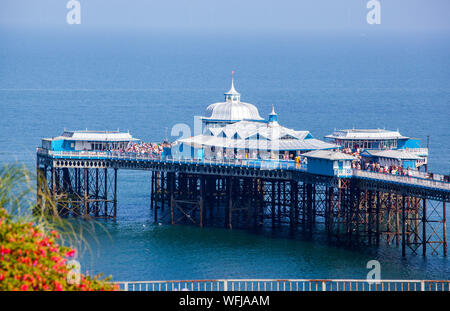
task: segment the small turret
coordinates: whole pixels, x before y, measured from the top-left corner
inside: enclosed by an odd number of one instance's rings
[[[228,92],[224,93],[226,102],[235,102],[239,103],[240,101],[240,93],[237,92],[234,87],[234,79],[233,74],[234,76],[234,70],[232,73],[232,81],[230,90]]]
[[[278,120],[278,116],[275,112],[274,110],[274,106],[272,104],[272,111],[269,115],[268,124],[270,126],[277,126],[279,125]]]

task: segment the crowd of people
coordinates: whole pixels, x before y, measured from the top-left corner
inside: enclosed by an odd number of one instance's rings
[[[405,176],[411,176],[411,170],[409,167],[405,169],[401,166],[393,165],[387,166],[383,166],[379,163],[371,162],[366,162],[362,161],[362,157],[360,154],[360,148],[353,151],[349,148],[344,148],[342,152],[353,156],[356,158],[352,163],[352,168],[360,170],[364,170],[381,173]]]
[[[360,154],[361,150],[359,148],[354,151],[352,149],[348,148],[343,148],[345,149],[340,150],[344,153],[352,156],[355,157],[358,162],[361,162],[362,158],[362,156]]]
[[[406,169],[401,166],[393,165],[387,166],[383,166],[375,162],[364,162],[359,150],[352,151],[349,147],[341,150],[344,153],[351,155],[356,158],[352,162],[351,167],[355,169],[386,174],[390,174],[404,176],[416,176],[418,172],[408,167]],[[110,149],[109,151],[124,153],[134,153],[148,156],[156,158],[160,158],[163,152],[165,147],[169,148],[173,145],[167,142],[159,143],[147,143],[141,142],[139,143],[129,143],[127,147],[115,150],[116,149]],[[230,153],[217,151],[212,158],[216,160],[229,159],[235,159],[239,160],[250,159],[271,159],[270,155],[266,155],[269,157],[262,157],[255,151],[248,153]],[[284,160],[290,160],[294,162],[296,167],[299,168],[307,164],[307,158],[300,155],[284,154],[279,157]],[[433,178],[433,174],[427,174],[426,178]],[[445,177],[450,180],[446,175]]]
[[[142,142],[138,143],[129,143],[127,147],[125,148],[121,148],[116,150],[114,149],[109,150],[113,152],[128,153],[133,153],[152,156],[156,158],[157,157],[159,157],[162,153],[164,149],[164,147],[170,147],[171,145],[172,144],[166,142],[158,144],[159,143],[149,143]]]
[[[382,166],[378,163],[375,163],[371,162],[371,163],[368,162],[364,164],[364,170],[376,172],[380,173],[397,175],[406,176],[411,176],[411,170],[409,166],[406,170],[401,166],[397,166],[393,165],[389,166]],[[359,162],[358,165],[360,167],[356,167],[357,169],[361,169],[360,164]]]

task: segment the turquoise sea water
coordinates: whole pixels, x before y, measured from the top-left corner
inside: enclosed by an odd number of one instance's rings
[[[263,37],[259,36],[203,36],[98,34],[9,32],[0,31],[0,159],[1,163],[19,160],[34,170],[35,150],[42,137],[56,136],[65,129],[123,129],[147,141],[161,140],[176,122],[193,125],[193,116],[202,114],[208,104],[222,100],[222,94],[230,87],[230,72],[235,69],[235,86],[242,95],[242,100],[258,106],[261,116],[266,117],[274,104],[282,125],[300,130],[309,130],[318,139],[338,128],[375,128],[399,129],[403,135],[421,138],[424,145],[430,135],[430,170],[450,174],[450,77],[450,38],[435,35],[374,37],[369,35]],[[103,230],[97,225],[95,237],[89,237],[91,249],[81,255],[82,269],[94,273],[112,274],[115,280],[199,279],[224,278],[366,278],[366,262],[375,258],[381,262],[382,278],[431,278],[448,279],[450,275],[450,261],[440,256],[411,256],[402,260],[400,252],[395,246],[365,249],[343,249],[318,241],[287,238],[281,233],[258,234],[246,231],[178,226],[154,225],[149,207],[149,172],[120,171],[119,176],[119,204],[117,222],[102,221]]]

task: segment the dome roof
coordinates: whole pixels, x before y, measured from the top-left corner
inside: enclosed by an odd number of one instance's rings
[[[240,101],[240,94],[235,90],[234,85],[233,79],[232,82],[231,89],[225,93],[225,102],[216,103],[209,105],[206,109],[205,116],[202,118],[205,119],[226,121],[230,121],[253,120],[258,121],[263,120],[259,114],[258,109],[254,105]]]
[[[219,120],[233,121],[248,120],[263,120],[259,114],[258,109],[253,105],[248,103],[240,102],[220,102],[209,105],[206,109],[204,119]]]

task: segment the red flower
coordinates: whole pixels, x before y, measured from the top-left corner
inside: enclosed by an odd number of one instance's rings
[[[7,248],[4,248],[1,244],[0,246],[0,255],[7,254],[11,253],[11,250]]]
[[[69,251],[66,253],[67,258],[68,257],[73,257],[75,255],[76,251],[77,250],[73,249]]]
[[[68,257],[76,256],[76,251],[69,248],[58,245],[54,240],[57,235],[56,231],[46,235],[40,229],[29,224],[22,223],[19,221],[13,221],[8,215],[4,209],[0,208],[0,235],[4,243],[0,243],[0,291],[5,290],[20,290],[24,291],[35,290],[73,290],[82,288],[86,290],[117,289],[106,282],[108,280],[92,280],[81,274],[81,281],[79,286],[66,286],[66,278],[68,271],[66,264]]]
[[[54,283],[57,291],[62,291],[63,290],[61,284],[59,284],[56,280]]]

